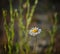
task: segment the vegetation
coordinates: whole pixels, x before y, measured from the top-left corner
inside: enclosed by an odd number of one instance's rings
[[[30,39],[29,38],[29,34],[28,36],[29,29],[28,28],[31,22],[33,14],[34,14],[35,9],[38,2],[38,0],[35,0],[34,4],[31,8],[29,0],[26,0],[26,1],[23,8],[22,3],[23,0],[20,0],[20,4],[19,9],[13,9],[12,4],[12,0],[9,0],[10,4],[10,10],[9,15],[10,21],[8,24],[6,19],[8,14],[7,10],[3,10],[4,26],[6,33],[8,41],[8,52],[7,50],[8,53],[9,54],[20,54],[18,53],[23,54],[30,54],[28,53],[33,54],[31,51],[30,46],[28,43]],[[54,14],[54,18],[55,20],[51,30],[48,30],[48,32],[50,36],[50,44],[47,50],[46,54],[52,54],[52,50],[54,43],[54,37],[57,30],[57,14]],[[15,43],[14,42],[15,31],[14,30],[14,25],[15,19],[18,20],[18,26],[19,30],[18,31],[19,37],[19,41]],[[28,9],[27,10],[25,14],[26,16],[25,20],[26,18],[26,23],[25,25],[23,21],[24,19],[23,15],[24,11],[24,8]],[[5,44],[4,47],[6,51],[7,49]],[[45,32],[44,28],[43,31]],[[35,51],[34,50],[34,52],[35,52]]]

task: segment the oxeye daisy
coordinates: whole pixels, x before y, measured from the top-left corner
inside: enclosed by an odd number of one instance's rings
[[[41,31],[42,30],[36,27],[33,28],[29,30],[29,34],[32,36],[36,36],[36,35],[40,34]]]

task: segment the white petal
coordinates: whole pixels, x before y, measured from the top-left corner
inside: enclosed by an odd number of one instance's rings
[[[36,28],[38,27],[33,27],[35,28],[32,28],[29,32],[30,35],[35,36],[38,34],[40,34],[41,30],[41,29]],[[31,31],[35,29],[39,30],[37,32],[33,32]]]

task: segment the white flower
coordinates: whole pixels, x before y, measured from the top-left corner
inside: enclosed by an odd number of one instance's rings
[[[30,35],[35,36],[39,34],[40,34],[41,31],[42,30],[36,27],[35,27],[33,28],[29,31],[29,33]]]

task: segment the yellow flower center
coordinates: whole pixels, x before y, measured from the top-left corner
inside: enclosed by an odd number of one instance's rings
[[[39,31],[35,28],[36,29],[34,29],[31,31],[35,33]]]

